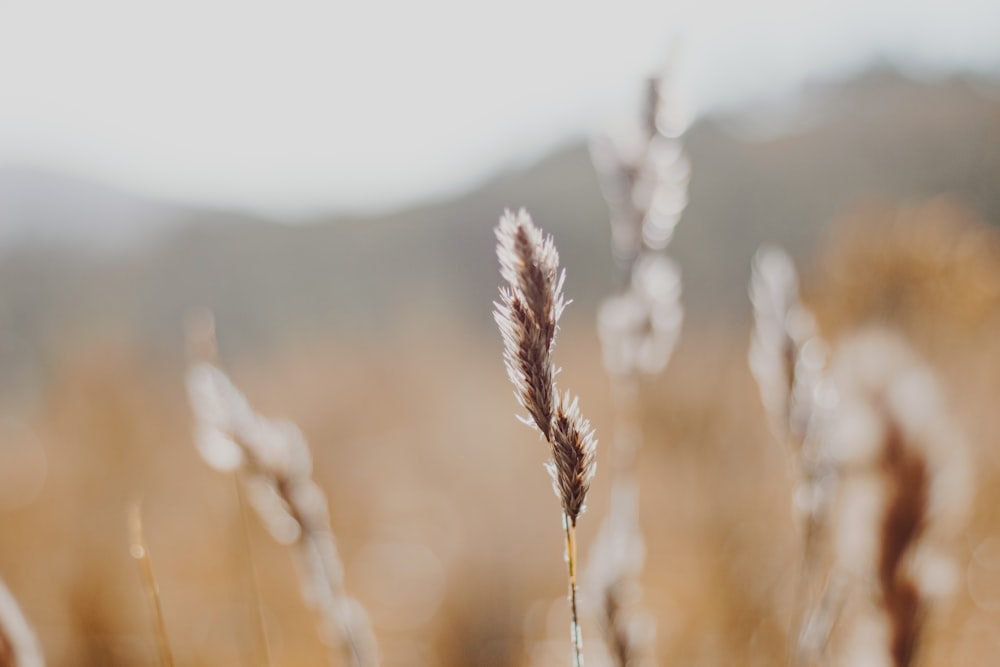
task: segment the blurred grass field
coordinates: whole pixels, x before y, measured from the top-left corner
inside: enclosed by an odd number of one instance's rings
[[[313,447],[317,478],[329,496],[331,519],[346,566],[347,586],[370,612],[386,666],[533,666],[563,662],[569,650],[558,504],[542,466],[547,449],[514,418],[516,406],[502,366],[500,339],[435,313],[376,333],[304,335],[255,355],[227,352],[227,329],[219,330],[223,363],[262,413],[298,422]],[[37,631],[52,666],[156,665],[154,634],[137,568],[128,553],[125,509],[139,499],[177,665],[263,665],[254,648],[251,586],[256,574],[273,666],[326,664],[312,616],[302,604],[291,560],[252,517],[247,548],[233,479],[205,467],[193,447],[179,345],[152,348],[109,339],[68,346],[47,374],[45,391],[32,412],[6,418],[0,428],[0,569]],[[642,522],[648,549],[641,606],[656,619],[659,664],[773,666],[785,661],[798,543],[790,506],[791,478],[782,445],[772,438],[746,362],[749,322],[705,316],[688,323],[667,372],[642,387],[642,421],[647,440],[641,454]],[[872,320],[902,329],[941,377],[951,407],[973,446],[978,488],[972,521],[953,547],[965,579],[954,600],[929,617],[923,666],[991,665],[1000,647],[1000,455],[994,437],[1000,426],[1000,236],[972,213],[948,198],[902,207],[865,207],[835,223],[812,260],[801,267],[806,297],[830,340]],[[562,324],[555,356],[602,440],[597,477],[580,529],[584,555],[607,504],[606,450],[613,430],[609,383],[602,368],[591,308],[571,305]],[[584,619],[584,637],[597,637],[592,619]]]

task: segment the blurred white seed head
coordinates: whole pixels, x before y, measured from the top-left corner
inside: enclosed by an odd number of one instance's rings
[[[893,667],[893,661],[888,649],[890,641],[890,628],[885,616],[872,610],[863,610],[855,614],[853,623],[844,648],[839,664],[845,667]]]
[[[799,443],[804,438],[813,414],[827,356],[825,345],[819,337],[814,316],[801,304],[797,274],[790,258],[781,248],[763,245],[754,257],[750,287],[750,297],[754,312],[754,325],[749,354],[749,362],[765,407],[778,434],[793,436]]]
[[[661,255],[648,253],[637,262],[629,288],[624,294],[606,299],[598,313],[598,332],[601,339],[604,362],[609,374],[618,375],[636,372],[651,375],[661,372],[668,363],[679,336],[683,319],[680,274],[675,264]]]
[[[840,493],[834,529],[838,566],[871,588],[880,618],[873,622],[854,620],[854,630],[864,641],[854,641],[845,656],[849,665],[908,665],[921,633],[920,617],[926,604],[955,590],[959,576],[946,553],[947,541],[964,523],[970,500],[972,478],[965,440],[951,417],[934,376],[901,337],[884,329],[864,329],[838,345],[830,373],[839,397],[830,419],[828,449],[841,474]]]
[[[950,412],[934,375],[899,336],[883,329],[868,329],[845,341],[839,346],[833,368],[833,377],[841,400],[832,426],[830,451],[842,465],[875,465],[881,453],[880,446],[888,422],[895,424],[907,441],[926,460],[930,476],[928,503],[928,528],[938,535],[952,534],[962,526],[970,510],[974,483],[968,443]]]
[[[652,83],[655,100],[654,115],[654,123],[657,133],[667,138],[678,138],[688,130],[696,115],[694,100],[679,74],[677,53],[673,53]]]
[[[247,497],[250,503],[275,541],[283,545],[289,545],[298,541],[302,533],[300,524],[292,514],[290,506],[282,496],[273,478],[259,475],[251,475],[246,480]]]
[[[235,439],[237,433],[247,430],[255,417],[246,399],[222,371],[211,364],[202,362],[191,365],[187,373],[187,391],[196,422],[195,430],[196,444],[203,459],[212,467],[222,471],[233,471],[244,463],[244,452]]]
[[[612,243],[615,257],[626,276],[631,276],[634,265],[643,252],[664,250],[670,242],[675,228],[687,205],[690,164],[684,152],[681,138],[693,119],[693,107],[682,93],[671,67],[665,67],[661,74],[650,81],[645,109],[640,123],[629,133],[620,132],[612,137],[598,137],[591,142],[591,157],[601,179],[602,191],[611,211]]]
[[[212,361],[215,355],[214,325],[210,313],[199,313],[189,325],[189,344],[199,360],[192,364],[187,373],[187,388],[196,423],[195,432],[199,452],[209,465],[221,471],[239,470],[249,501],[267,530],[278,543],[291,546],[298,562],[303,599],[319,616],[321,637],[336,637],[336,643],[354,667],[376,667],[378,659],[374,638],[364,610],[344,592],[342,567],[332,534],[325,494],[312,479],[312,457],[308,446],[298,426],[288,421],[271,419],[255,413],[246,398]],[[549,307],[561,309],[561,302],[557,300]]]

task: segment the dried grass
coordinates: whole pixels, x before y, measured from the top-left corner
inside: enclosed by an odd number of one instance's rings
[[[208,361],[193,363],[188,372],[187,387],[196,420],[199,451],[207,463],[218,470],[238,472],[253,506],[275,540],[292,547],[299,568],[303,599],[318,615],[320,636],[326,643],[335,637],[345,659],[355,667],[375,667],[378,663],[375,639],[364,608],[345,592],[343,580],[343,569],[330,526],[325,494],[311,478],[312,466],[311,454],[301,432],[291,422],[270,420],[254,412],[246,398],[221,370]],[[196,323],[192,335],[192,348],[196,354],[214,353],[214,327],[209,316]]]
[[[579,667],[583,665],[583,648],[578,609],[578,566],[576,528],[579,515],[584,511],[586,498],[596,467],[596,436],[578,408],[578,400],[567,391],[560,395],[554,381],[556,370],[551,358],[558,321],[565,304],[562,292],[564,273],[560,272],[558,255],[552,238],[544,236],[524,210],[516,214],[505,212],[496,231],[498,242],[497,251],[502,277],[509,283],[501,291],[495,314],[504,342],[504,358],[518,403],[528,411],[528,417],[521,420],[537,429],[550,444],[552,460],[547,466],[562,506],[565,532],[571,614],[571,636],[575,664]]]

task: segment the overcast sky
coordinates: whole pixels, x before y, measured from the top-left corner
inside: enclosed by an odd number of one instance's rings
[[[674,39],[682,37],[682,70],[700,110],[710,110],[786,94],[807,77],[829,78],[857,70],[878,57],[921,71],[943,72],[962,67],[995,71],[1000,65],[1000,2],[963,0],[617,0],[613,2],[507,0],[486,4],[471,0],[268,2],[206,0],[150,2],[0,0],[0,164],[28,164],[69,170],[147,194],[202,203],[284,212],[391,207],[465,188],[503,166],[536,158],[556,145],[615,122],[635,99],[642,78],[662,61]]]

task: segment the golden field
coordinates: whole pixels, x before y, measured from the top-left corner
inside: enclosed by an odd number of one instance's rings
[[[406,326],[369,335],[304,335],[256,355],[227,355],[227,331],[218,331],[223,364],[261,413],[295,420],[312,444],[317,479],[328,495],[332,523],[346,568],[348,589],[371,615],[385,666],[518,666],[564,664],[570,654],[559,509],[541,465],[548,453],[536,434],[514,420],[516,406],[502,366],[500,336],[469,330],[438,314],[411,313]],[[140,502],[171,646],[177,665],[322,665],[328,655],[301,600],[292,560],[251,515],[245,529],[234,479],[205,466],[192,444],[192,420],[184,391],[184,358],[174,350],[118,340],[85,341],[63,350],[31,408],[11,411],[2,428],[0,570],[33,624],[52,666],[157,665],[153,625],[136,562],[130,557],[125,515],[130,503]],[[790,507],[792,480],[785,453],[770,431],[746,361],[749,324],[721,314],[689,320],[666,373],[642,386],[641,519],[648,551],[639,606],[656,622],[656,662],[665,665],[784,665],[798,557],[797,529]],[[900,328],[938,373],[951,409],[973,447],[977,495],[970,522],[951,547],[964,577],[953,601],[931,610],[920,665],[991,665],[1000,647],[1000,453],[994,436],[1000,426],[1000,236],[948,199],[917,206],[866,208],[836,224],[814,262],[802,269],[805,297],[831,341],[872,320]],[[569,306],[554,355],[601,439],[598,470],[581,529],[583,564],[608,500],[606,453],[614,429],[609,382],[601,366],[593,313]],[[265,661],[252,612],[259,596],[270,662]],[[597,643],[598,631],[585,615],[584,641]],[[569,273],[566,290],[573,297],[574,273]]]

